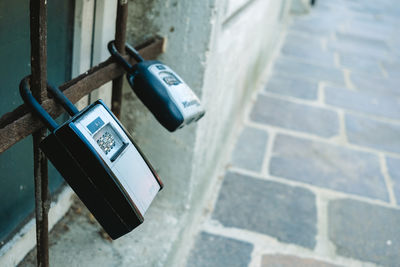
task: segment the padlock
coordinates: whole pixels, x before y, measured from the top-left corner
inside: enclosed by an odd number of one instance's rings
[[[126,50],[138,63],[133,66],[118,53],[113,40],[108,44],[108,48],[112,56],[118,63],[122,65],[127,72],[127,79],[129,84],[137,96],[156,118],[158,122],[171,132],[186,125],[198,120],[204,116],[205,111],[199,99],[184,81],[169,67],[159,61],[153,60],[148,61],[143,59],[139,53],[130,45],[126,43]]]
[[[66,97],[57,87],[48,85],[48,90],[58,104],[62,105],[71,116],[71,118],[59,126],[53,119],[35,99],[28,88],[28,76],[20,82],[20,93],[25,103],[50,131],[49,135],[40,143],[40,148],[64,178],[112,239],[116,239],[132,230],[143,222],[145,213],[158,192],[162,189],[163,185],[153,168],[122,125],[103,102],[99,100],[80,111]]]

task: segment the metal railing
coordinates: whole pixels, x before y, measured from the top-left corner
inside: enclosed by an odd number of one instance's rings
[[[0,119],[0,154],[27,136],[33,133],[34,167],[35,196],[36,231],[37,247],[37,266],[49,266],[48,239],[48,213],[50,205],[50,200],[48,186],[48,175],[47,160],[44,154],[39,149],[40,142],[45,138],[47,130],[44,126],[36,117],[32,116],[27,107],[23,104],[12,111],[3,115]],[[34,96],[53,117],[57,117],[63,113],[62,108],[52,99],[47,98],[47,11],[47,0],[30,0],[30,27],[31,49],[31,89]],[[122,87],[124,70],[110,58],[93,67],[77,77],[59,86],[60,90],[74,103],[94,90],[112,80],[112,110],[118,118],[121,110]],[[119,52],[125,55],[126,23],[127,25],[128,0],[119,0],[117,8],[115,43]],[[164,39],[160,38],[154,38],[141,45],[136,47],[144,58],[151,59],[163,52]],[[123,56],[133,63],[134,59],[127,55]],[[18,85],[14,85],[17,91]]]

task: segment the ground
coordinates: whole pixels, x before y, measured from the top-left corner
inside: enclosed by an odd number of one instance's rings
[[[242,129],[232,153],[231,162],[207,206],[205,216],[198,226],[198,232],[186,266],[259,266],[263,267],[282,266],[400,266],[400,128],[400,5],[396,0],[378,1],[344,1],[320,0],[310,13],[293,19],[288,29],[280,50],[263,87],[254,98],[254,102],[247,112]]]
[[[236,266],[268,267],[279,266],[400,266],[400,117],[400,6],[397,0],[317,0],[317,5],[309,13],[292,19],[273,64],[248,109],[228,166],[205,206],[200,220],[196,224],[194,238],[185,264],[189,267]],[[136,232],[121,240],[111,242],[85,208],[77,201],[73,208],[51,233],[50,261],[59,266],[148,266],[144,260],[137,261],[145,251],[132,251],[130,245],[140,243],[142,237]],[[20,265],[25,266],[33,265],[35,257],[32,251]]]

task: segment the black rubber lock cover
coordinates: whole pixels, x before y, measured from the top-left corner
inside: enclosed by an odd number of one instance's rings
[[[176,105],[172,102],[164,85],[149,71],[149,66],[155,64],[163,64],[158,61],[143,61],[133,66],[133,71],[127,74],[128,81],[133,90],[138,97],[156,118],[160,124],[170,131],[174,131],[183,123],[184,119]]]

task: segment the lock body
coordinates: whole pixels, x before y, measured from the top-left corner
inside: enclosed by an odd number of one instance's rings
[[[135,93],[144,104],[153,114],[162,125],[170,131],[175,130],[200,119],[206,113],[198,98],[188,86],[172,69],[158,61],[142,61],[133,66],[132,71],[128,72],[127,77],[129,83]]]
[[[135,144],[129,134],[102,101],[98,100],[74,116],[69,120],[51,132],[40,145],[42,150],[110,236],[115,239],[129,232],[142,223],[144,215],[158,191],[162,189],[163,185],[161,181],[150,164]]]
[[[205,111],[198,98],[186,83],[170,68],[159,61],[149,61],[144,59],[137,50],[128,44],[126,44],[126,50],[137,62],[134,66],[129,62],[117,51],[114,41],[108,42],[108,49],[112,56],[127,72],[127,78],[131,87],[141,101],[150,111],[155,117],[161,125],[171,132],[186,125],[198,120],[205,115]]]

